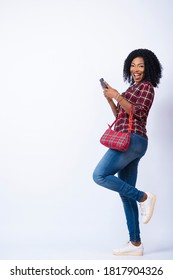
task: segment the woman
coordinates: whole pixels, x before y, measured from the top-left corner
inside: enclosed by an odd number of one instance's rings
[[[124,80],[129,82],[130,86],[125,93],[121,94],[115,89],[105,82],[108,88],[103,88],[104,95],[106,98],[115,116],[118,117],[114,127],[115,131],[128,132],[128,119],[131,107],[133,104],[133,124],[129,147],[126,152],[120,152],[109,148],[106,153],[96,167],[93,174],[93,178],[96,183],[113,191],[118,192],[122,200],[126,217],[130,240],[130,241],[121,248],[113,251],[113,254],[118,255],[143,255],[144,248],[141,242],[138,215],[138,210],[137,201],[139,204],[143,221],[143,223],[148,223],[152,216],[156,200],[156,196],[149,192],[145,192],[135,187],[137,176],[137,172],[139,161],[144,155],[147,149],[148,140],[146,126],[148,114],[154,99],[154,89],[159,83],[162,72],[162,67],[157,57],[152,51],[145,49],[138,49],[131,52],[125,60],[123,72]],[[117,105],[115,105],[114,99],[115,100]]]

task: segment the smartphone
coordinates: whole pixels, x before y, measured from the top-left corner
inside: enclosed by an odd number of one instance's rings
[[[99,80],[103,88],[108,88],[106,84],[105,83],[104,79],[102,78]]]

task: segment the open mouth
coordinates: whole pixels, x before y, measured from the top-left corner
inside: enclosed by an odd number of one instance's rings
[[[141,77],[141,74],[133,74],[133,76],[136,80],[137,79]]]

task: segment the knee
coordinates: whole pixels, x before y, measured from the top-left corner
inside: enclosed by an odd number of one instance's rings
[[[92,173],[92,177],[95,183],[97,183],[98,177],[98,175],[96,171],[94,169],[93,175]]]
[[[101,174],[95,169],[93,173],[93,176],[92,176],[95,183],[99,185],[101,185],[104,179],[103,175]]]

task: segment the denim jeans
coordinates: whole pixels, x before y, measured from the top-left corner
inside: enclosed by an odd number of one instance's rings
[[[126,152],[120,152],[109,148],[96,167],[93,174],[93,178],[95,182],[99,185],[114,191],[118,192],[122,200],[124,208],[130,239],[130,241],[135,242],[140,241],[140,234],[138,214],[138,209],[137,202],[140,202],[144,194],[144,192],[135,188],[137,177],[138,164],[141,158],[145,153],[147,149],[148,143],[148,139],[138,134],[131,134],[131,138],[129,147]],[[117,173],[118,177],[114,175]]]

